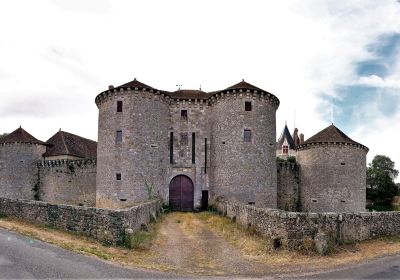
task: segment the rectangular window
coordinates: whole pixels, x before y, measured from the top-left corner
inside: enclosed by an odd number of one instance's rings
[[[283,146],[283,154],[288,154],[288,146]]]
[[[244,142],[251,142],[251,130],[247,129],[245,129],[244,132]]]
[[[204,173],[207,174],[207,138],[205,138],[205,143],[204,141],[205,147],[204,145],[205,151],[205,156],[204,161],[205,159],[204,168]]]
[[[122,177],[121,173],[116,173],[116,180],[120,181],[122,178]]]
[[[121,132],[120,130],[116,132],[116,143],[121,143],[122,141],[122,130]]]
[[[245,111],[252,111],[252,102],[250,101],[246,101],[245,104]]]
[[[173,139],[174,135],[173,137],[173,132],[170,132],[170,164],[173,164],[174,160],[173,159]]]
[[[181,120],[188,120],[188,114],[187,110],[181,110]]]
[[[123,102],[121,101],[117,101],[117,112],[122,112],[123,104]]]
[[[192,164],[195,164],[195,133],[192,133]]]
[[[180,136],[180,144],[183,146],[187,146],[188,144],[188,133],[181,133]]]

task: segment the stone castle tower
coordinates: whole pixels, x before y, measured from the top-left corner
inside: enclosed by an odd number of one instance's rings
[[[297,161],[300,165],[300,198],[302,211],[313,212],[350,212],[365,211],[366,197],[366,156],[368,148],[352,140],[336,127],[333,124],[311,137],[303,143],[297,146]]]
[[[200,207],[201,201],[209,195],[211,199],[221,197],[233,199],[263,207],[276,207],[276,161],[275,157],[276,121],[276,111],[280,101],[273,95],[244,81],[223,90],[207,93],[200,90],[180,90],[173,92],[160,91],[135,80],[116,88],[112,87],[96,96],[96,103],[99,109],[99,127],[97,167],[97,205],[118,207],[132,203],[147,200],[151,192],[169,202],[175,209],[188,210]]]
[[[26,199],[34,199],[34,190],[38,177],[38,170],[35,164],[42,159],[42,156],[46,150],[46,143],[43,142],[37,139],[20,127],[16,130],[0,140],[0,192],[3,197]]]

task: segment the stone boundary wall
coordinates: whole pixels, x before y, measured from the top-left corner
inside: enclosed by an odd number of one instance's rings
[[[249,205],[244,205],[232,202],[216,202],[215,206],[221,214],[229,217],[238,223],[248,227],[252,226],[256,232],[280,243],[285,247],[289,249],[299,249],[303,247],[306,240],[315,240],[316,234],[324,234],[328,239],[338,243],[345,243],[365,240],[380,236],[392,236],[400,234],[400,212],[369,212],[347,213],[312,213],[288,212],[280,210],[264,208],[259,208]]]
[[[157,216],[161,207],[161,203],[157,200],[144,203],[130,208],[113,210],[114,209],[107,209],[88,207],[54,204],[38,201],[0,198],[0,213],[8,217],[21,219],[23,221],[48,225],[60,229],[82,234],[96,239],[106,244],[123,245],[126,232],[133,233],[140,229],[142,225],[149,223],[152,218]]]

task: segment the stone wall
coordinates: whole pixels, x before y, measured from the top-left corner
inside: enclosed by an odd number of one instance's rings
[[[148,224],[153,216],[157,215],[161,205],[159,201],[147,202],[130,208],[114,210],[76,206],[46,203],[46,202],[0,198],[0,213],[9,217],[16,218],[29,222],[35,223],[44,224],[60,229],[67,230],[72,232],[86,235],[105,243],[120,245],[124,243],[125,232],[130,229],[134,232],[141,228],[141,224]]]
[[[37,161],[42,160],[42,155],[46,150],[46,146],[42,145],[26,143],[12,143],[8,144],[0,144],[0,193],[3,197],[27,199],[34,199],[34,192],[33,190],[38,180],[38,170],[36,166]]]
[[[285,161],[286,162],[278,162],[277,167],[277,202],[278,208],[287,211],[300,211],[299,190],[299,165]]]
[[[356,212],[365,211],[366,199],[366,151],[362,148],[349,145],[333,144],[318,144],[300,149],[297,153],[297,161],[300,165],[300,198],[303,212]]]
[[[235,199],[244,203],[253,203],[258,206],[276,208],[277,202],[276,145],[276,105],[270,103],[268,98],[259,94],[236,92],[238,93],[222,94],[212,98],[211,121],[212,136],[211,143],[211,169],[210,186],[211,196],[215,198],[220,197],[227,199]],[[244,142],[244,129],[251,130],[251,142]],[[252,111],[245,111],[245,101],[252,103]]]
[[[215,205],[219,212],[233,219],[237,222],[247,227],[251,226],[260,234],[274,240],[279,240],[287,249],[298,249],[304,246],[304,240],[313,240],[317,233],[324,233],[328,238],[337,243],[361,241],[381,236],[391,236],[400,234],[400,212],[369,212],[347,213],[311,213],[289,212],[274,209],[258,208],[253,206],[240,204],[231,202],[217,202]]]
[[[83,160],[49,160],[38,162],[39,176],[39,200],[57,204],[57,203],[62,204],[86,206],[90,206],[94,207],[96,202],[96,159],[87,159]]]
[[[154,186],[154,194],[166,200],[168,194],[166,183],[169,162],[168,157],[168,132],[170,127],[169,110],[169,98],[159,92],[131,90],[114,90],[97,103],[99,110],[98,148],[97,155],[97,182],[96,205],[100,207],[114,208],[125,207],[130,204],[145,201],[149,198],[146,184]],[[122,131],[122,141],[117,143],[116,138],[117,131]],[[122,112],[117,112],[117,101],[123,101]],[[117,174],[121,174],[120,180],[117,179]]]

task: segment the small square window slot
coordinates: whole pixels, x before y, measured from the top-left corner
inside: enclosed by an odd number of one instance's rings
[[[116,179],[117,181],[121,181],[122,180],[122,176],[121,173],[116,173]]]
[[[245,111],[252,111],[252,102],[250,101],[245,101]]]
[[[188,120],[188,111],[186,110],[181,110],[181,120]]]

